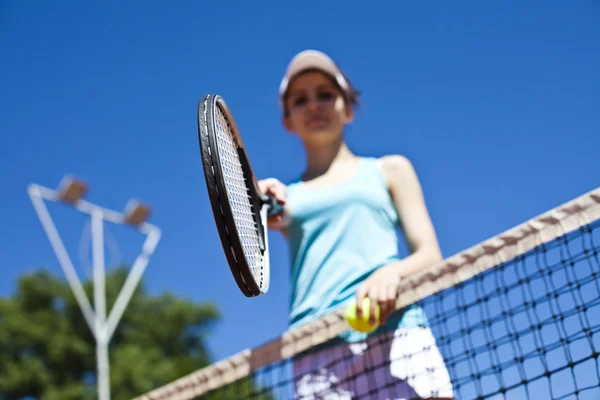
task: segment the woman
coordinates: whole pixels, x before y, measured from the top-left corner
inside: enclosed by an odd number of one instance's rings
[[[310,49],[296,55],[290,63],[280,86],[280,95],[284,127],[300,139],[306,154],[306,167],[301,176],[286,185],[274,178],[260,180],[259,187],[285,204],[285,214],[269,219],[269,228],[281,231],[289,243],[291,259],[291,277],[290,328],[294,328],[332,312],[354,300],[360,305],[366,296],[381,309],[381,326],[372,335],[348,332],[339,339],[295,359],[296,390],[299,397],[305,399],[327,399],[364,398],[387,399],[424,398],[453,398],[450,380],[422,309],[417,305],[394,313],[400,280],[440,261],[442,257],[417,176],[409,160],[401,155],[389,155],[379,158],[361,157],[351,151],[344,140],[344,128],[353,121],[359,94],[329,56]],[[402,227],[412,255],[401,259],[398,253],[396,229]]]

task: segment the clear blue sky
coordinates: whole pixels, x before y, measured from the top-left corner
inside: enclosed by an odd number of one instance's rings
[[[0,5],[0,172],[2,187],[0,214],[0,296],[14,292],[17,276],[42,266],[62,273],[25,190],[31,181],[54,188],[65,174],[74,174],[90,182],[89,200],[119,210],[132,195],[153,205],[153,221],[165,234],[144,276],[150,292],[170,291],[197,302],[214,302],[223,314],[208,343],[216,360],[279,336],[287,325],[288,268],[286,244],[278,234],[271,234],[272,288],[263,298],[247,299],[236,288],[225,263],[209,207],[196,135],[196,106],[200,97],[209,92],[223,95],[233,110],[258,176],[289,180],[301,171],[305,161],[298,141],[282,129],[276,95],[279,82],[289,59],[298,51],[312,47],[326,52],[339,62],[363,94],[356,121],[348,130],[349,144],[360,155],[404,154],[412,160],[419,175],[445,257],[451,255],[594,188],[600,184],[598,162],[600,143],[600,7],[596,1],[412,2],[300,1],[296,2],[210,2],[202,1],[154,2],[3,1]],[[83,224],[69,210],[54,206],[52,210],[75,262]],[[130,261],[141,240],[116,229],[123,258]]]

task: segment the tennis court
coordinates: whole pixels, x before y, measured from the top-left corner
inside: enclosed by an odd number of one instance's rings
[[[336,337],[349,330],[341,311],[293,331],[287,332],[258,348],[242,350],[237,355],[214,364],[141,396],[138,400],[179,399],[330,399],[363,398],[381,399],[410,398],[398,384],[402,380],[411,383],[427,378],[440,394],[450,392],[459,399],[600,399],[600,369],[598,357],[600,345],[600,188],[572,200],[446,259],[442,264],[402,283],[398,309],[419,303],[426,310],[430,327],[450,377],[451,383],[420,367],[419,356],[396,349],[393,369],[383,357],[361,357],[360,349],[354,354],[328,351],[329,357],[321,357],[318,353],[323,346],[335,346]],[[381,355],[390,354],[390,334],[381,334],[372,338],[366,345],[381,349]],[[314,379],[311,393],[302,394],[302,384],[308,379]],[[324,370],[341,371],[335,379],[329,379]],[[358,397],[344,397],[346,388],[352,389]],[[394,378],[380,372],[378,368],[395,374]]]

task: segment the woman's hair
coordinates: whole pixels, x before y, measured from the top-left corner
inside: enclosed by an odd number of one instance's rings
[[[340,71],[342,75],[346,81],[348,85],[348,90],[344,90],[339,84],[335,78],[326,72],[319,69],[313,68],[315,69],[307,69],[301,72],[294,76],[292,80],[298,77],[308,73],[315,72],[319,72],[323,74],[328,77],[333,84],[343,93],[345,102],[347,106],[355,107],[359,105],[359,97],[360,93],[352,84],[343,71]],[[284,113],[287,116],[289,113],[287,106],[288,91],[286,91],[282,98]],[[289,86],[291,85],[291,81]]]

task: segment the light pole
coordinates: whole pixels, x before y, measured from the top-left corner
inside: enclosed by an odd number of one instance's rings
[[[88,325],[96,341],[96,347],[98,382],[98,400],[110,400],[110,391],[108,346],[111,338],[144,271],[161,237],[160,229],[146,221],[150,214],[149,208],[138,201],[130,200],[122,212],[113,211],[83,200],[88,188],[84,182],[66,176],[57,190],[50,189],[36,184],[30,184],[27,189],[32,203]],[[93,266],[94,308],[90,303],[54,223],[43,200],[68,204],[78,211],[91,216],[91,226]],[[120,225],[129,225],[146,236],[140,253],[134,262],[123,287],[120,291],[107,319],[105,282],[104,235],[104,221]]]

